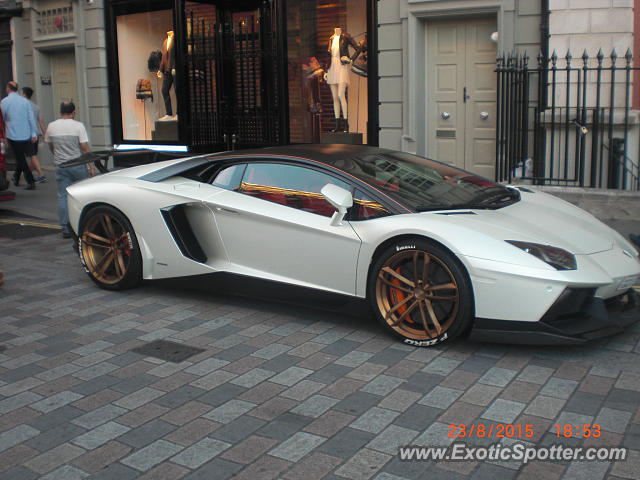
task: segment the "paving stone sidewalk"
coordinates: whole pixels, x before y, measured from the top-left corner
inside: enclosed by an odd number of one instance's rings
[[[85,275],[68,242],[50,235],[21,241],[0,239],[0,264],[7,282],[0,290],[0,344],[7,348],[0,353],[0,478],[12,480],[141,479],[344,479],[358,480],[447,479],[558,479],[640,479],[640,330],[637,326],[620,336],[579,347],[528,347],[460,342],[429,349],[407,347],[390,338],[366,316],[349,316],[309,308],[165,287],[154,283],[124,293],[97,289]],[[397,457],[398,447],[405,444],[448,445],[448,424],[534,424],[535,436],[526,440],[530,445],[625,446],[630,456],[625,462],[534,462],[525,466],[514,462],[404,462]],[[201,353],[177,364],[135,354],[129,350],[155,339],[167,339],[206,349]],[[600,439],[555,438],[554,424],[601,424],[603,433]],[[467,442],[481,446],[496,443],[497,439],[472,439]]]

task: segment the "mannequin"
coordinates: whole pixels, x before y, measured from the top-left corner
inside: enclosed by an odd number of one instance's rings
[[[175,117],[173,113],[170,94],[170,90],[174,83],[175,71],[175,40],[173,31],[168,31],[162,47],[162,58],[159,71],[158,72],[158,77],[163,77],[162,89],[162,93],[165,105],[165,112],[167,114],[158,120],[162,121],[177,120],[177,114]]]
[[[334,107],[334,112],[336,124],[332,132],[342,131],[348,133],[348,117],[346,93],[349,82],[350,63],[351,63],[348,46],[350,46],[355,50],[358,46],[351,36],[338,27],[334,29],[334,33],[330,38],[328,44],[328,61],[325,78],[331,89]]]

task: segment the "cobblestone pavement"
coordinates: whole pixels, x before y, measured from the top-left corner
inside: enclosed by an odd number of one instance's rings
[[[351,479],[355,480],[561,478],[640,478],[640,330],[637,326],[621,336],[580,347],[520,347],[462,342],[430,349],[415,349],[396,342],[365,316],[351,316],[288,305],[149,284],[125,293],[99,290],[86,277],[68,243],[54,234],[20,241],[1,239],[0,260],[7,282],[0,290],[0,344],[7,347],[0,355],[0,478],[14,480],[37,478],[48,480],[157,478],[162,479]],[[447,437],[448,424],[534,424],[535,436],[526,440],[529,444],[620,445],[631,449],[626,462],[561,463],[447,462],[401,462],[396,455],[399,444],[447,445],[453,440]],[[178,365],[129,352],[133,348],[160,337],[207,349]],[[556,439],[553,424],[601,424],[601,439]],[[477,439],[468,442],[485,445],[497,440]]]

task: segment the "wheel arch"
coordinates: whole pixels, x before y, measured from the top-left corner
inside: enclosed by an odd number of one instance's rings
[[[87,204],[82,209],[78,218],[78,233],[77,231],[78,238],[81,234],[81,230],[86,214],[95,208],[103,206],[112,208],[116,210],[125,217],[131,226],[138,243],[142,264],[142,275],[145,279],[149,274],[149,266],[153,257],[145,239],[135,227],[129,216],[119,207],[104,201],[96,201]]]
[[[78,232],[79,234],[84,221],[86,214],[91,210],[96,207],[105,206],[116,209],[118,211],[128,219],[131,224],[129,217],[119,208],[109,203],[101,201],[96,201],[98,202],[93,202],[88,204],[83,207],[80,213],[78,221]]]
[[[471,304],[473,308],[472,323],[475,316],[475,294],[474,287],[469,270],[465,264],[451,248],[439,241],[431,237],[415,233],[405,233],[390,237],[379,244],[374,251],[369,261],[366,284],[368,286],[372,272],[372,268],[376,261],[383,252],[395,243],[402,241],[413,239],[418,239],[429,242],[447,251],[458,264],[466,276],[470,288],[471,300]]]

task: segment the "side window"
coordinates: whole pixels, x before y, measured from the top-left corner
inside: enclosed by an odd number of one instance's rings
[[[354,197],[353,206],[351,210],[351,220],[365,220],[377,218],[390,215],[391,213],[381,204],[360,190],[356,190]]]
[[[264,200],[320,215],[329,217],[333,215],[335,208],[326,201],[320,192],[326,184],[331,183],[346,189],[352,189],[348,184],[331,176],[313,169],[291,165],[279,164],[255,163],[247,166],[240,188],[242,193]]]
[[[229,190],[237,191],[239,187],[246,165],[247,164],[241,164],[239,165],[234,165],[222,168],[215,176],[211,182],[212,185]]]

